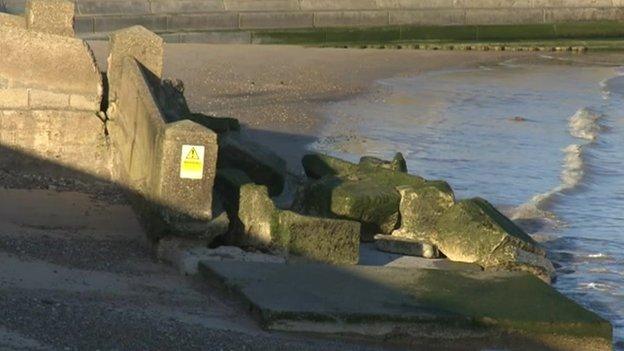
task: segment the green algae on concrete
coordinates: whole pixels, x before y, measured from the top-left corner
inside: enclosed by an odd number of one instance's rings
[[[470,349],[501,348],[514,350],[611,350],[612,328],[609,322],[578,305],[535,277],[522,272],[477,272],[355,266],[336,267],[312,264],[295,264],[283,265],[266,263],[212,262],[200,262],[200,273],[212,283],[234,291],[255,311],[264,327],[273,330],[342,334],[355,334],[383,338],[385,342],[399,341],[430,349]]]
[[[437,222],[442,214],[455,204],[455,200],[453,192],[443,191],[433,186],[428,186],[416,188],[407,186],[403,186],[396,188],[401,195],[401,199],[399,208],[401,216],[401,227],[391,235],[413,239],[429,241],[436,229]]]
[[[545,257],[545,253],[534,240],[519,227],[498,211],[488,202],[480,198],[459,201],[439,216],[435,227],[435,232],[430,233],[429,240],[434,244],[451,260],[478,264],[487,269],[520,270],[532,273],[549,282],[554,275],[554,268],[549,260]]]
[[[369,156],[365,156],[361,157],[358,164],[358,168],[361,170],[372,170],[380,168],[403,173],[408,173],[406,162],[401,152],[395,154],[392,160],[388,161],[375,157]]]
[[[342,170],[352,170],[353,166],[345,167],[339,169],[340,175],[327,175],[320,179],[308,183],[298,195],[294,205],[296,210],[313,215],[355,220],[362,224],[362,241],[372,241],[375,234],[389,234],[399,226],[399,206],[401,197],[395,188],[399,186],[410,186],[415,187],[432,186],[444,192],[452,194],[452,190],[446,182],[440,181],[428,181],[421,177],[387,169],[374,167],[358,167],[357,171],[350,173]]]
[[[358,170],[357,165],[341,159],[321,154],[307,154],[302,159],[302,164],[307,177],[314,179],[319,179],[328,175],[339,175],[352,173]]]
[[[266,186],[251,184],[242,184],[240,188],[239,207],[237,220],[242,224],[240,232],[229,232],[230,240],[238,245],[275,249],[293,255],[320,262],[335,264],[357,264],[359,256],[360,223],[352,221],[305,216],[293,212],[278,209],[270,198]]]
[[[305,216],[289,211],[280,211],[278,228],[274,236],[274,242],[287,249],[289,253],[309,259],[332,264],[357,264],[359,259],[360,226],[358,222],[352,221]]]

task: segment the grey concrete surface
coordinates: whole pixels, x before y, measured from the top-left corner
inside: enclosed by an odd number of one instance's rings
[[[374,338],[381,338],[387,342],[402,341],[415,346],[427,345],[428,349],[478,349],[545,350],[611,350],[611,326],[607,321],[579,306],[533,276],[522,273],[500,272],[478,272],[382,267],[348,266],[339,267],[314,264],[286,264],[201,261],[198,270],[210,283],[239,295],[256,314],[266,329],[333,334],[354,334]]]

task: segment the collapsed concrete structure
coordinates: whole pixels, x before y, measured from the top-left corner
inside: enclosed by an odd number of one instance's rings
[[[73,37],[72,3],[61,0],[30,0],[25,16],[0,16],[0,51],[7,54],[0,62],[0,145],[14,152],[0,155],[3,166],[28,166],[41,173],[40,163],[25,165],[19,154],[117,185],[127,191],[160,256],[182,266],[189,275],[199,271],[212,282],[236,290],[259,311],[264,325],[271,329],[364,334],[380,326],[380,335],[391,335],[403,328],[420,338],[423,329],[435,331],[437,340],[446,338],[445,329],[461,331],[468,339],[482,334],[490,338],[502,332],[518,338],[532,332],[531,342],[570,350],[577,340],[589,340],[590,349],[608,349],[611,341],[610,323],[576,305],[533,276],[549,281],[554,269],[537,243],[483,199],[456,201],[452,189],[445,181],[431,181],[408,173],[405,161],[399,153],[391,162],[364,156],[358,165],[323,155],[307,155],[302,161],[309,179],[290,208],[279,208],[271,197],[281,193],[285,185],[285,163],[276,155],[243,138],[237,120],[192,114],[181,91],[172,81],[163,80],[163,39],[139,25],[115,32],[111,38],[107,73],[100,74],[87,43]],[[438,250],[452,260],[474,263],[487,270],[524,272],[457,272],[358,267],[360,242],[390,240],[378,246],[391,251],[399,245],[404,252],[437,258]],[[279,259],[234,252],[252,263],[210,262],[208,244],[224,243],[280,255]],[[469,308],[460,303],[466,288],[479,303]],[[518,300],[500,303],[509,289],[517,289]],[[364,307],[355,306],[348,288],[356,288]],[[293,282],[306,294],[282,287]],[[337,320],[340,328],[326,328],[325,323]],[[536,305],[540,301],[552,307],[544,312]],[[437,300],[436,289],[444,290],[446,295]],[[489,290],[486,298],[481,297],[480,288]],[[277,296],[269,291],[278,285]],[[281,277],[294,277],[286,284]],[[327,297],[327,303],[319,302],[319,297]],[[491,307],[488,299],[499,301]],[[533,315],[526,319],[527,307]]]

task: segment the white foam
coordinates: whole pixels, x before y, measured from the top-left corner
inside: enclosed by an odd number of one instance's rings
[[[601,130],[601,126],[598,122],[601,117],[600,115],[588,109],[584,108],[576,112],[570,119],[569,127],[570,129],[570,133],[572,136],[590,141],[596,140]]]
[[[519,206],[511,212],[511,219],[515,220],[520,219],[540,218],[543,217],[547,218],[553,216],[544,209],[547,203],[557,194],[576,188],[583,180],[585,173],[585,164],[583,158],[583,149],[597,139],[601,129],[599,121],[602,116],[586,108],[577,111],[569,120],[569,131],[572,136],[587,141],[582,144],[572,144],[563,149],[564,157],[563,168],[560,175],[560,184],[548,191],[534,196],[530,201]]]

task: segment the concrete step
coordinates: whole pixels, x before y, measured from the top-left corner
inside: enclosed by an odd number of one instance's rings
[[[403,343],[428,349],[462,349],[489,348],[517,350],[611,350],[612,327],[608,322],[565,297],[535,277],[520,272],[477,272],[356,266],[340,267],[312,264],[285,264],[202,261],[198,270],[210,283],[237,293],[255,313],[264,327],[271,330],[356,335]]]

